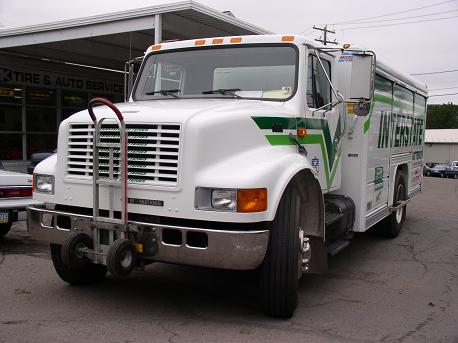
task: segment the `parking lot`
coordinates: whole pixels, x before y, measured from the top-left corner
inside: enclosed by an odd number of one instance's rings
[[[125,279],[108,278],[103,284],[90,287],[72,287],[60,280],[54,271],[46,245],[30,240],[23,222],[17,223],[0,245],[0,342],[245,342],[367,342],[458,342],[458,180],[433,178],[424,178],[424,193],[409,204],[406,222],[400,236],[394,240],[386,240],[370,234],[356,234],[351,246],[330,260],[329,272],[324,275],[305,276],[301,281],[299,306],[293,318],[285,321],[264,317],[258,306],[258,290],[254,273],[212,270],[181,266],[153,264],[143,273],[137,272]]]

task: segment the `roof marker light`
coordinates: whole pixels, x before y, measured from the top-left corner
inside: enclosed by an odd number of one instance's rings
[[[293,36],[283,36],[282,39],[283,42],[290,42],[294,41],[295,37]]]
[[[221,44],[223,43],[223,39],[221,38],[216,38],[218,39],[213,39],[212,44]]]
[[[196,40],[195,43],[196,46],[201,46],[206,44],[206,40]]]
[[[302,138],[306,136],[307,135],[307,131],[306,128],[297,128],[297,136],[300,138]]]
[[[346,49],[350,48],[350,44],[349,43],[345,43],[344,45],[343,43],[343,48]]]
[[[232,38],[231,38],[230,42],[233,43],[241,43],[242,41],[242,37],[234,37]]]
[[[151,50],[154,51],[160,50],[161,49],[161,45],[160,44],[156,44],[156,45],[151,46]]]

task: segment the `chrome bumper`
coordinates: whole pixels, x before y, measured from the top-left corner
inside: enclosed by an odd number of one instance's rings
[[[146,228],[155,233],[158,244],[157,253],[148,259],[161,262],[216,268],[240,270],[249,270],[257,268],[262,262],[266,253],[269,235],[269,230],[245,231],[237,231],[210,229],[204,229],[129,221],[129,227],[136,228]],[[28,230],[32,238],[38,240],[56,244],[62,244],[70,234],[75,231],[88,233],[92,238],[93,216],[82,215],[52,210],[48,210],[41,206],[28,206],[27,210]],[[190,246],[186,240],[187,232],[196,232],[205,233],[209,239],[206,248]],[[181,231],[182,243],[178,245],[164,243],[162,232],[167,229]],[[57,217],[67,217],[71,228],[62,228],[57,225]],[[103,229],[115,229],[115,224],[109,224],[103,223]]]

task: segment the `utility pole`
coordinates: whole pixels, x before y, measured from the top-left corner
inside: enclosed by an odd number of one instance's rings
[[[328,33],[335,34],[335,31],[327,29],[327,25],[324,26],[324,28],[318,27],[317,28],[314,24],[313,29],[324,32],[323,37],[323,39],[316,39],[314,40],[322,43],[325,45],[329,44],[328,43],[337,45],[338,43],[335,39],[332,41],[327,40],[327,35]]]

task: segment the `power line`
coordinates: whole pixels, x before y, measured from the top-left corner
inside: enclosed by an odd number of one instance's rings
[[[411,24],[419,23],[423,22],[427,22],[444,20],[449,19],[458,18],[458,16],[453,16],[449,17],[446,17],[434,19],[424,20],[414,21],[403,23],[397,23],[380,25],[364,26],[360,27],[346,28],[342,28],[342,30],[349,31],[347,30],[352,30],[370,28],[384,27],[391,26],[395,26]]]
[[[454,86],[456,87],[447,87],[443,88],[429,89],[429,91],[434,91],[445,90],[454,89],[458,88],[458,86]]]
[[[391,19],[385,19],[372,21],[362,22],[347,23],[347,25],[352,25],[367,24],[381,22],[394,21],[399,20],[412,19],[416,18],[432,16],[442,14],[453,12],[458,12],[458,10],[452,10],[448,11],[445,11],[428,14],[421,15],[415,16],[404,17]]]
[[[411,73],[410,75],[416,76],[417,75],[425,75],[440,74],[445,73],[458,72],[458,69],[453,69],[451,70],[447,70],[431,72],[419,73]]]
[[[327,39],[327,35],[328,33],[335,34],[335,31],[331,30],[328,29],[326,24],[324,27],[325,28],[317,27],[314,24],[313,29],[315,30],[322,31],[323,33],[323,39],[316,39],[314,40],[322,43],[325,45],[327,45],[329,43],[337,45],[338,43],[334,38],[334,41],[331,41]]]
[[[357,19],[346,21],[334,23],[330,24],[332,25],[338,25],[352,23],[358,21],[371,19],[375,19],[394,15],[399,14],[406,13],[423,9],[441,5],[444,4],[457,1],[458,0],[447,0],[449,1],[445,1],[421,7],[406,10],[402,11],[393,12],[382,15],[375,16],[371,17],[365,17]]]
[[[458,92],[454,93],[445,93],[443,94],[429,95],[429,97],[447,96],[452,95],[458,95]]]

